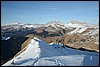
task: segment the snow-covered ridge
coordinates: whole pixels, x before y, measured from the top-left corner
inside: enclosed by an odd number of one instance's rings
[[[81,27],[77,28],[73,31],[72,31],[67,34],[73,34],[80,33],[84,32],[87,28],[88,27],[79,28]]]
[[[29,45],[28,43],[27,49],[19,55],[15,57],[11,60],[1,66],[98,66],[99,64],[99,54],[94,52],[90,52],[77,50],[66,47],[65,47],[61,44],[62,45],[51,43],[51,45],[49,45],[44,42],[36,37],[33,37],[35,38],[31,40],[30,43]]]
[[[80,22],[76,20],[73,20],[69,21],[66,25],[66,27],[71,27],[75,28],[82,27],[86,27],[88,24],[85,22]]]

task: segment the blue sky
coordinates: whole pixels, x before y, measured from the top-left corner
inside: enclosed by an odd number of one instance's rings
[[[2,26],[4,24],[14,23],[16,22],[25,23],[29,23],[33,24],[37,23],[40,24],[44,24],[50,21],[60,21],[66,24],[68,22],[72,20],[78,20],[84,22],[91,23],[95,24],[99,22],[99,1],[1,1],[1,22]]]

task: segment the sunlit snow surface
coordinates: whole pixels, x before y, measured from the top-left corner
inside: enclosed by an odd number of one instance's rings
[[[80,28],[76,28],[75,30],[68,33],[69,34],[81,33],[85,31],[87,28],[88,27],[78,27]]]
[[[4,64],[1,66],[98,66],[99,64],[99,53],[92,52],[82,51],[74,49],[72,49],[67,47],[63,48],[65,47],[62,47],[62,45],[54,44],[52,42],[52,45],[49,45],[39,39],[35,37],[33,37],[35,38],[31,40],[29,45],[28,45],[26,50],[22,53],[16,57]],[[14,61],[14,64],[11,63]]]

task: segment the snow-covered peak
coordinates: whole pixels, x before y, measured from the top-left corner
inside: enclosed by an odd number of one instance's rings
[[[83,24],[84,25],[88,23],[84,22],[81,22],[77,20],[72,20],[67,23],[69,24]]]
[[[56,29],[56,30],[60,28],[66,29],[64,28],[66,28],[64,24],[62,22],[58,21],[50,21],[52,22],[47,22],[49,23],[45,24],[45,27],[52,27]]]
[[[76,20],[72,20],[70,21],[65,25],[68,27],[74,27],[75,28],[80,27],[84,27],[88,24],[84,22],[80,22]]]

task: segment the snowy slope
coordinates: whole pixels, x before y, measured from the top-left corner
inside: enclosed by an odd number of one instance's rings
[[[31,40],[29,45],[27,46],[25,51],[16,57],[4,64],[1,66],[92,66],[90,65],[94,66],[98,66],[99,64],[99,54],[94,52],[90,52],[77,50],[66,47],[62,47],[62,44],[58,45],[59,44],[53,44],[53,43],[49,45],[39,39],[35,37],[33,37],[35,38]],[[14,64],[11,63],[14,61]]]
[[[79,27],[74,30],[68,33],[69,34],[81,33],[85,31],[87,28],[88,27]]]
[[[66,24],[66,27],[70,28],[69,27],[75,28],[80,27],[85,27],[83,25],[79,24],[74,24],[68,23],[70,24]]]
[[[58,21],[53,21],[52,22],[48,22],[46,25],[45,23],[45,27],[49,27],[50,26],[56,29],[61,28],[65,29],[66,28],[64,24]]]
[[[99,34],[99,29],[94,29],[96,30],[91,30],[88,32],[83,35],[92,35]]]

